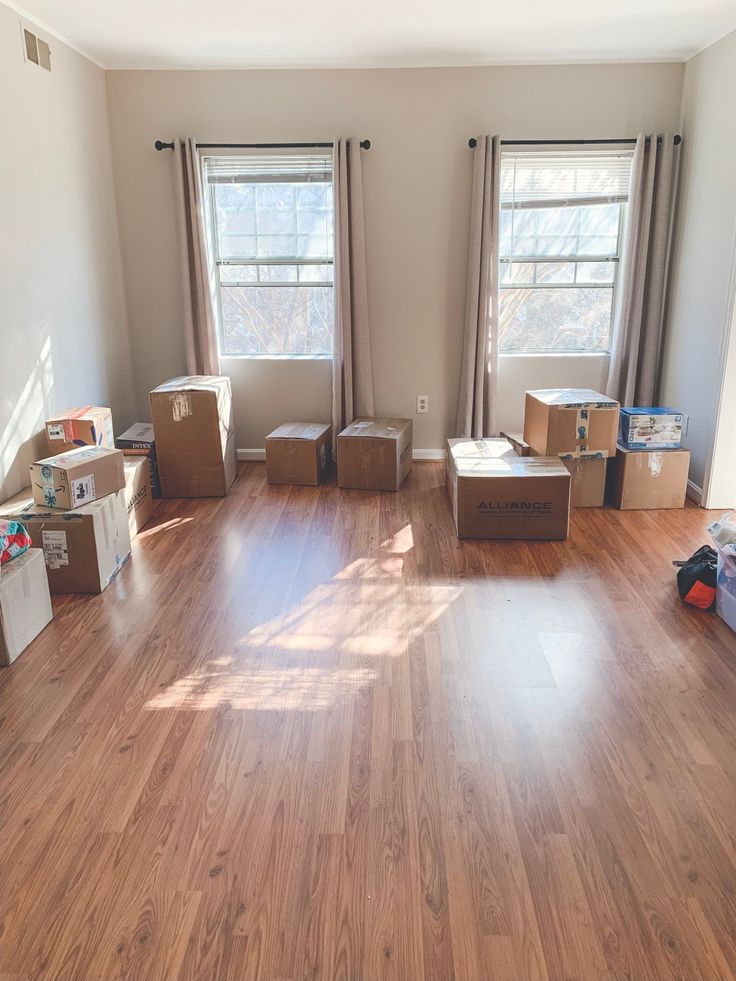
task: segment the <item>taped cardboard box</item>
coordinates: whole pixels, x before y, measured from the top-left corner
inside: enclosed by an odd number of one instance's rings
[[[151,479],[152,497],[157,498],[161,497],[160,481],[158,474],[154,431],[152,423],[135,423],[120,436],[115,439],[115,446],[124,452],[125,456],[143,456],[148,459]]]
[[[145,526],[152,517],[154,508],[151,485],[149,460],[145,457],[124,455],[125,496],[129,530],[131,539],[135,537]]]
[[[70,408],[46,421],[45,428],[49,455],[57,455],[81,446],[114,447],[113,426],[111,410],[106,407],[85,406],[80,408]]]
[[[576,508],[593,507],[602,507],[605,499],[607,458],[598,457],[576,457],[568,459],[563,457],[562,461],[571,475],[571,506]]]
[[[101,593],[129,558],[131,549],[125,494],[124,490],[69,511],[48,508],[34,502],[30,488],[0,507],[0,516],[21,520],[28,529],[34,543],[42,548],[51,594],[82,593]]]
[[[122,452],[113,448],[83,447],[31,464],[30,473],[34,501],[47,507],[71,510],[114,493],[124,488],[125,484]]]
[[[0,574],[0,665],[6,666],[11,665],[49,623],[53,616],[48,584],[41,549],[32,548],[4,565]]]
[[[607,493],[608,498],[619,510],[683,508],[685,503],[690,459],[689,450],[629,450],[619,447],[615,458],[610,460]]]
[[[355,420],[337,436],[337,456],[338,486],[342,488],[395,491],[399,488],[410,471],[412,464],[412,420],[397,418],[360,418]]]
[[[558,457],[519,456],[505,439],[449,439],[448,443],[447,486],[458,537],[468,539],[562,540],[568,536],[571,478],[569,472]]]
[[[590,389],[551,389],[530,391],[526,393],[523,439],[531,446],[534,453],[543,456],[563,456],[567,457],[596,456],[608,457],[615,454],[620,403]]]
[[[230,379],[222,376],[189,376],[170,380],[150,392],[151,413],[156,440],[156,451],[162,495],[169,498],[225,496],[237,475],[237,459],[233,423],[233,412]]]
[[[331,461],[331,446],[332,428],[329,424],[313,423],[285,423],[268,435],[265,440],[266,454],[267,479],[270,484],[318,485],[327,474]]]
[[[620,414],[618,443],[626,449],[680,449],[683,433],[684,417],[682,413],[666,407],[621,407]]]

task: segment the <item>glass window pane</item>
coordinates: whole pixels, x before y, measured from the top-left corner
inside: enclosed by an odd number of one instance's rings
[[[585,262],[577,264],[577,283],[605,283],[612,284],[616,268],[615,262]]]
[[[330,354],[332,349],[332,327],[333,291],[331,287],[310,287],[302,286],[271,288],[267,287],[222,287],[221,300],[223,324],[222,339],[222,355],[263,354],[279,355]]]
[[[535,267],[534,263],[509,262],[501,264],[502,276],[502,282],[507,283],[534,283],[534,271]]]
[[[501,352],[606,352],[609,348],[611,315],[613,292],[611,288],[580,288],[569,287],[557,289],[501,289],[499,344]]]
[[[575,276],[575,263],[561,262],[554,262],[550,263],[536,263],[536,283],[573,283]]]
[[[305,265],[298,267],[299,275],[299,282],[305,283],[316,282],[333,283],[333,266],[329,264],[318,265]]]
[[[258,279],[258,271],[256,266],[250,265],[220,265],[219,270],[220,282],[225,283],[248,282],[256,282]]]

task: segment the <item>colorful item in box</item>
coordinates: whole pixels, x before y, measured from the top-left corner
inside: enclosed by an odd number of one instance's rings
[[[683,433],[683,414],[673,409],[665,407],[622,407],[620,411],[618,441],[625,449],[676,449],[680,447]]]
[[[19,521],[0,519],[0,565],[7,563],[29,549],[32,543],[27,530]]]

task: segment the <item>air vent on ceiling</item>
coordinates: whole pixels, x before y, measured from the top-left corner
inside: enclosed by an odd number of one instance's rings
[[[24,53],[26,61],[31,62],[51,72],[51,55],[50,48],[47,42],[39,38],[26,28],[23,28],[23,39]]]

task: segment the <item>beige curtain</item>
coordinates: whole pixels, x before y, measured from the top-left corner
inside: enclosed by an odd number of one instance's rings
[[[456,429],[456,436],[482,438],[497,434],[496,411],[496,392],[498,367],[499,290],[500,161],[501,149],[499,136],[479,136],[476,142],[473,167],[468,275],[463,355]]]
[[[335,139],[333,154],[334,214],[334,319],[332,412],[334,437],[356,417],[375,415],[367,291],[361,158],[361,149],[358,139]]]
[[[629,200],[613,324],[613,334],[606,394],[626,405],[652,405],[655,399],[661,342],[674,187],[679,147],[674,146],[674,134],[638,136],[633,159]]]
[[[174,153],[175,183],[177,198],[181,270],[184,289],[184,325],[186,352],[186,367],[188,374],[216,375],[220,373],[218,350],[212,265],[209,260],[207,216],[204,204],[204,187],[199,155],[194,138],[176,142]]]

